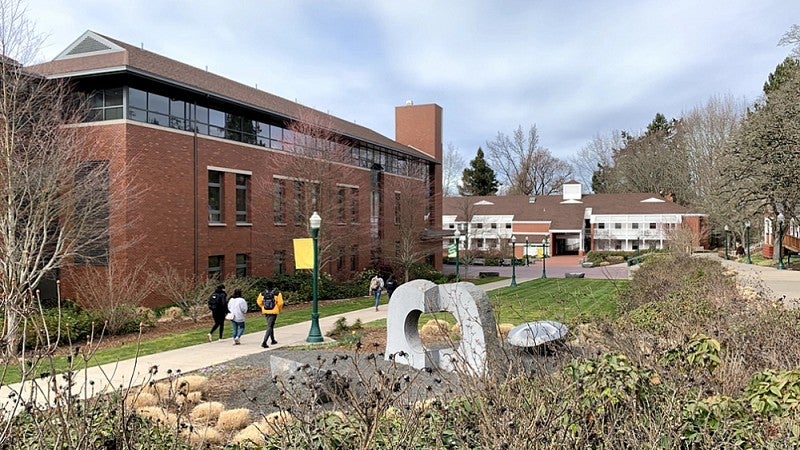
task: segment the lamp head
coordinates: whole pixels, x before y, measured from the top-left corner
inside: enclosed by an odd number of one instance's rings
[[[512,235],[511,240],[512,243],[516,243],[516,236]]]
[[[751,226],[751,222],[748,220],[746,220],[745,225],[746,228],[750,228]]]
[[[778,214],[777,219],[778,223],[783,224],[785,220],[785,217],[783,213],[782,212]]]
[[[454,230],[454,235],[457,240],[459,238],[461,234],[459,230],[458,229],[457,227],[455,231]]]
[[[548,243],[548,239],[547,237],[543,238],[542,243],[542,244],[546,246]]]
[[[727,225],[724,226],[724,231],[727,232],[729,231],[729,226]]]
[[[313,230],[318,230],[321,226],[322,219],[321,218],[315,210],[309,220],[310,228]]]
[[[526,245],[529,241],[529,239],[527,235],[525,238]]]

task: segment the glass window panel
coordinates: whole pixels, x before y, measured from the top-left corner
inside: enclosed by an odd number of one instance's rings
[[[186,105],[184,101],[172,99],[170,101],[170,115],[177,118],[184,119],[186,118]]]
[[[147,116],[146,111],[133,108],[129,108],[128,113],[128,118],[132,120],[143,122],[145,122]]]
[[[265,141],[269,139],[270,127],[270,125],[262,122],[257,122],[256,134],[260,137],[264,138]]]
[[[121,87],[119,88],[107,89],[105,92],[105,106],[121,106],[123,103],[123,91]]]
[[[116,107],[114,108],[107,108],[105,111],[105,119],[108,120],[122,119],[123,114],[122,113],[122,107]]]
[[[195,109],[195,120],[200,123],[205,124],[209,124],[209,112],[208,108],[201,106],[197,105]]]
[[[148,112],[148,118],[147,122],[152,124],[166,126],[169,124],[169,118],[167,115]]]
[[[209,109],[209,124],[222,128],[226,127],[225,126],[226,118],[226,114],[220,111],[213,109]]]
[[[275,140],[270,140],[270,147],[273,149],[282,150],[282,142]]]
[[[273,140],[283,141],[283,129],[279,127],[275,126],[270,126],[270,138]]]
[[[147,108],[147,93],[141,90],[133,88],[128,88],[128,103],[130,107],[146,110]]]
[[[97,92],[93,93],[89,99],[89,106],[92,108],[98,108],[103,106],[103,94],[102,90]]]
[[[148,93],[148,111],[168,115],[169,113],[169,100],[167,97],[151,93]]]
[[[101,109],[93,109],[88,112],[86,117],[86,121],[90,122],[103,120],[103,110]]]
[[[201,134],[208,135],[209,133],[208,125],[197,123],[196,126],[197,132]]]
[[[225,137],[225,132],[224,128],[214,126],[210,126],[208,131],[208,135],[218,137]]]

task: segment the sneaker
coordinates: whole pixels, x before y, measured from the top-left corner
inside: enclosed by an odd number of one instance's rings
[[[375,307],[375,311],[379,311],[379,308],[377,307]]]
[[[262,342],[261,345],[262,348],[269,348],[269,347],[266,342]]]
[[[273,345],[275,345],[279,343],[275,340],[272,340],[271,343]]]
[[[240,345],[240,341],[239,338],[235,338],[234,341],[234,345]]]
[[[207,338],[210,343],[211,341],[212,343],[212,336],[209,332],[207,335]]]

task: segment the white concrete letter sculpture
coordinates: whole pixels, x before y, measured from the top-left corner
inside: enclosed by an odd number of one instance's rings
[[[399,286],[393,294],[388,310],[387,329],[386,359],[394,358],[396,362],[409,365],[418,369],[437,367],[448,371],[463,370],[475,376],[486,376],[500,352],[495,319],[487,294],[481,289],[470,283],[464,282],[442,285],[438,285],[426,280],[415,280]],[[419,316],[423,313],[434,313],[438,312],[450,312],[461,327],[461,342],[454,348],[427,349],[422,345],[418,331]]]

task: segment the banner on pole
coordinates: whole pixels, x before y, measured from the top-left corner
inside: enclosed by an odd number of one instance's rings
[[[314,258],[313,251],[313,239],[309,238],[298,238],[293,240],[293,244],[295,259],[295,265],[296,269],[313,269]]]
[[[448,247],[448,257],[456,257],[456,245],[454,244],[449,244]]]

